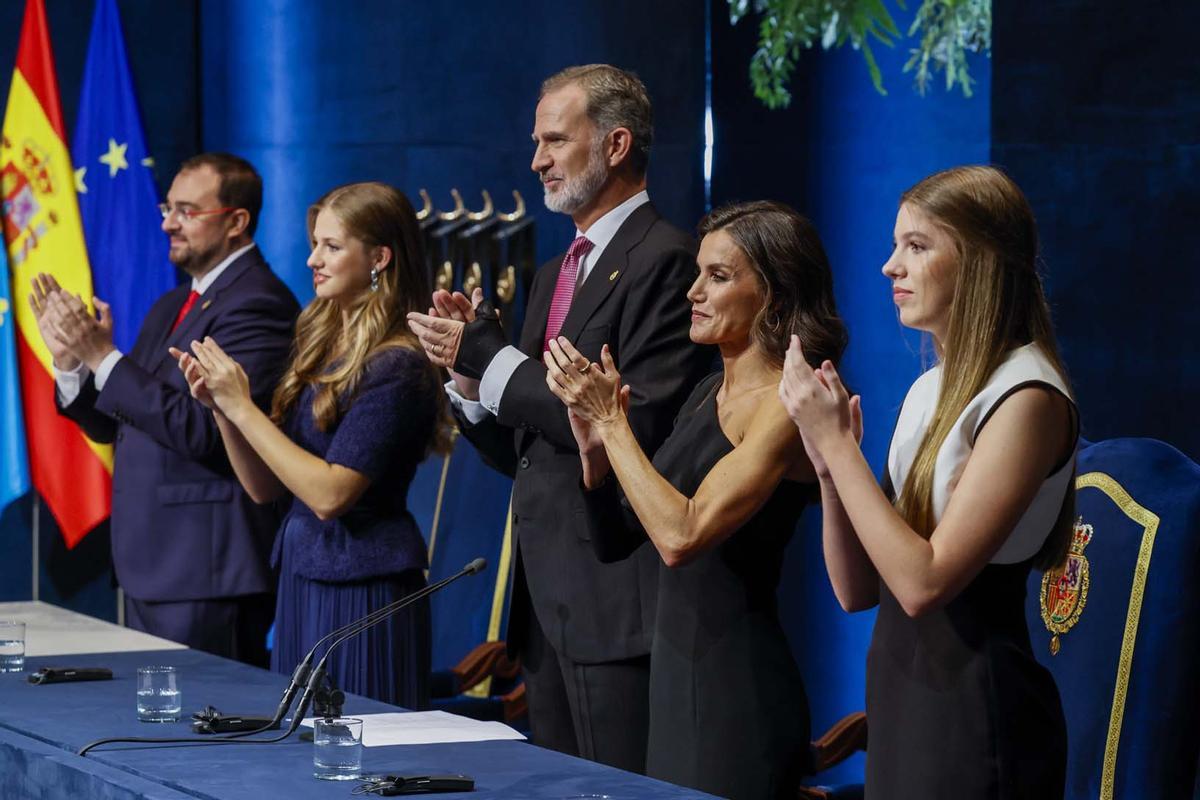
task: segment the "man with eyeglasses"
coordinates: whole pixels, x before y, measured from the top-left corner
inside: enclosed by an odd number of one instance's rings
[[[265,636],[273,618],[275,585],[267,562],[279,520],[275,508],[255,506],[233,475],[212,413],[193,398],[167,347],[189,350],[189,342],[210,336],[246,369],[256,402],[266,406],[287,359],[298,304],[290,290],[271,270],[252,239],[262,202],[262,181],[252,165],[237,156],[207,152],[183,162],[160,209],[169,243],[169,260],[192,278],[159,298],[147,314],[131,352],[122,354],[112,343],[112,315],[108,304],[96,297],[97,317],[46,274],[35,278],[31,301],[42,336],[53,356],[59,412],[77,422],[92,440],[115,444],[111,530],[114,569],[125,594],[126,625],[185,645],[266,667]]]

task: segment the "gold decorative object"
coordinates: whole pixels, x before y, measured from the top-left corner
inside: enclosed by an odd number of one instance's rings
[[[496,284],[496,293],[500,300],[505,304],[511,304],[515,298],[516,288],[516,271],[515,266],[510,264],[503,270],[501,275]]]
[[[433,212],[433,204],[430,196],[426,189],[421,188],[418,193],[422,200],[422,208],[416,212],[416,218],[420,221],[427,219]]]
[[[473,261],[469,267],[463,281],[463,291],[469,298],[474,290],[482,285],[482,267],[478,261]]]
[[[456,220],[464,216],[467,212],[461,196],[456,187],[452,188],[450,192],[456,206],[450,212],[438,212],[438,218],[443,221],[447,222]]]

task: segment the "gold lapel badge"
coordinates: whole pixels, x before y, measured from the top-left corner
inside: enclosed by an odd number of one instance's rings
[[[619,274],[619,270],[615,270],[610,274],[609,279],[610,282],[614,281]]]

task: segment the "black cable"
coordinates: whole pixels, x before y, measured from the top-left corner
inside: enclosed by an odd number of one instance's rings
[[[461,577],[482,571],[486,566],[485,559],[477,558],[456,573],[373,612],[365,617],[342,626],[327,634],[317,642],[294,672],[279,709],[272,721],[258,729],[237,733],[221,738],[139,737],[109,737],[90,742],[81,748],[77,754],[83,756],[96,747],[112,743],[179,743],[212,745],[235,744],[269,744],[285,740],[298,728],[312,696],[324,675],[326,662],[330,653],[342,642],[376,625],[404,606],[424,598]],[[254,739],[244,738],[273,728],[286,713],[300,681],[304,680],[302,669],[306,671],[320,645],[341,634],[327,650],[315,669],[308,674],[308,682],[288,729],[278,736],[266,739]]]

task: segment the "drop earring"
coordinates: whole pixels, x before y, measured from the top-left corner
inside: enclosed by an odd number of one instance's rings
[[[373,292],[377,292],[380,285],[379,277],[380,271],[378,268],[372,268],[371,273],[370,290]]]

